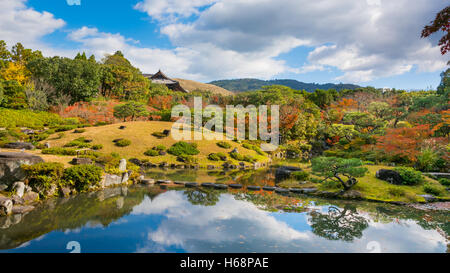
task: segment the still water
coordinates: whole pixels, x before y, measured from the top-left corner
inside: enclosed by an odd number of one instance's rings
[[[64,199],[50,199],[27,215],[0,219],[0,252],[71,252],[73,245],[81,252],[119,252],[124,253],[144,252],[148,253],[163,252],[445,252],[449,250],[450,217],[448,212],[426,212],[410,208],[373,203],[314,199],[298,195],[282,196],[274,193],[233,190],[224,191],[183,188],[164,190],[157,186],[145,187],[138,186],[126,188],[114,188]]]

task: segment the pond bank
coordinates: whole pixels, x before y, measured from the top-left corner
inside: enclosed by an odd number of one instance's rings
[[[310,182],[291,181],[283,182],[287,177],[282,175],[274,168],[269,168],[257,170],[241,169],[212,169],[208,170],[200,169],[170,168],[161,168],[157,166],[137,169],[133,168],[134,164],[130,164],[130,170],[127,169],[127,161],[123,159],[114,173],[104,173],[98,186],[89,188],[88,191],[96,191],[111,187],[126,186],[133,184],[139,184],[150,185],[157,184],[166,189],[171,187],[210,188],[218,190],[225,190],[229,188],[233,191],[239,190],[243,192],[273,192],[279,195],[284,195],[288,194],[296,196],[300,195],[323,198],[362,201],[366,201],[399,205],[407,205],[412,204],[419,205],[431,202],[448,201],[448,199],[429,195],[425,198],[419,187],[393,185],[375,178],[374,172],[385,166],[369,166],[370,172],[366,177],[361,178],[359,183],[352,189],[345,192],[325,189],[321,184]],[[12,208],[9,204],[1,205],[8,213],[21,213],[34,208],[39,202],[38,194],[25,184],[23,184],[23,193],[16,196],[17,192],[3,193],[2,200],[9,199],[13,204]],[[413,189],[412,193],[406,192],[418,198],[407,200],[393,196],[378,196],[371,193],[373,187],[383,194],[391,189]],[[79,194],[73,188],[59,187],[53,188],[49,198],[54,195],[69,196]],[[310,171],[306,165],[302,165],[299,169],[288,168],[292,171],[300,169]],[[430,206],[429,209],[438,209],[442,206]]]

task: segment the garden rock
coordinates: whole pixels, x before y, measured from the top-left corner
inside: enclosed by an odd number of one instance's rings
[[[423,194],[425,195],[418,195],[424,198],[426,202],[434,202],[438,200],[435,196],[427,194]]]
[[[403,182],[403,180],[399,173],[393,170],[383,169],[381,169],[376,172],[376,177],[379,179],[386,181],[391,184],[397,185],[401,185]]]
[[[3,197],[0,197],[0,217],[9,215],[10,214],[11,214],[13,206],[13,202],[11,199]]]
[[[73,158],[71,162],[74,165],[91,165],[93,163],[92,160],[93,159],[87,158]]]
[[[32,165],[43,162],[45,161],[41,157],[33,155],[26,153],[18,153],[0,152],[0,185],[3,184],[7,185],[8,187],[12,185],[15,181],[20,181],[26,178],[26,175],[20,166],[24,165]]]
[[[35,149],[35,146],[33,144],[25,142],[11,142],[13,143],[8,143],[4,145],[5,148],[12,149],[20,149],[31,150]]]
[[[35,192],[31,191],[26,193],[25,193],[23,197],[24,201],[27,203],[35,202],[39,198],[39,194]]]
[[[123,172],[126,171],[127,166],[127,162],[126,159],[121,159],[119,165],[119,171]]]

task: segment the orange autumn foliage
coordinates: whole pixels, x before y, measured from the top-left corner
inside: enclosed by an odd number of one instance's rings
[[[417,160],[417,156],[420,152],[421,145],[425,139],[431,137],[432,133],[428,124],[423,125],[419,125],[411,128],[393,128],[387,129],[386,134],[382,136],[377,137],[377,143],[375,148],[382,151],[387,155],[404,157],[414,162]]]

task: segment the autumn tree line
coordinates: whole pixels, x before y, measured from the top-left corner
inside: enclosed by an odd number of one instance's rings
[[[204,104],[227,105],[280,105],[280,120],[281,148],[306,160],[319,155],[346,158],[358,158],[370,162],[389,162],[413,166],[424,171],[448,171],[449,153],[450,112],[449,108],[450,68],[441,74],[441,83],[437,89],[424,91],[386,90],[368,87],[338,91],[334,90],[317,90],[311,93],[279,85],[267,86],[258,91],[241,92],[233,96],[226,96],[195,90],[187,94],[168,90],[166,86],[152,83],[119,51],[98,61],[93,56],[87,57],[85,53],[79,53],[74,59],[63,57],[44,57],[40,51],[25,48],[19,42],[9,50],[5,42],[0,41],[0,107],[12,109],[28,109],[32,111],[48,111],[57,113],[64,117],[76,117],[88,123],[125,121],[130,120],[171,120],[171,107],[181,103],[193,107],[193,97],[202,95]]]

